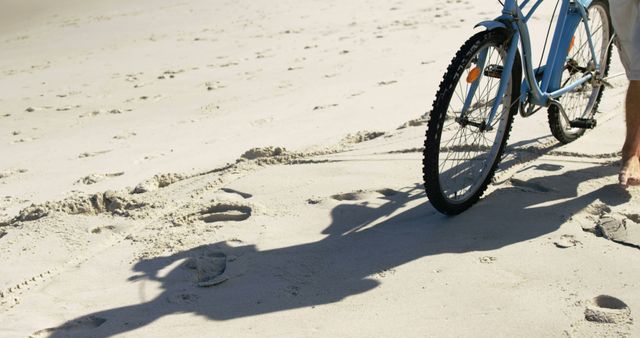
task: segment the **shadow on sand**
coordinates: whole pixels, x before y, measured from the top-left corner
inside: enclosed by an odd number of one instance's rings
[[[96,312],[70,321],[56,328],[39,331],[36,335],[49,334],[53,337],[86,336],[97,337],[109,337],[145,326],[164,316],[182,313],[192,313],[219,321],[337,302],[346,297],[366,292],[379,284],[371,275],[431,255],[491,250],[539,237],[555,231],[572,215],[598,200],[609,205],[618,205],[630,200],[630,194],[615,185],[609,185],[578,197],[577,186],[586,181],[616,174],[617,168],[612,166],[597,166],[529,180],[528,184],[552,187],[549,192],[524,192],[519,188],[509,187],[496,190],[468,212],[452,218],[439,215],[427,202],[400,212],[409,202],[425,197],[419,186],[384,197],[383,203],[374,207],[365,203],[347,203],[336,206],[332,211],[332,222],[324,232],[328,236],[320,241],[270,250],[260,251],[251,245],[232,247],[223,242],[198,247],[166,257],[161,257],[140,261],[134,266],[135,272],[149,279],[161,282],[164,290],[159,296],[148,302]],[[200,288],[196,286],[194,270],[186,263],[179,264],[163,277],[159,277],[159,271],[171,265],[206,252],[224,253],[228,259],[226,275],[231,279],[213,288]]]

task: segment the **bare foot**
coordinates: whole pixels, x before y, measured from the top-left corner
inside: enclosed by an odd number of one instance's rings
[[[619,181],[621,185],[625,187],[632,186],[640,186],[640,160],[638,156],[633,156],[626,160],[623,159],[622,167],[620,171],[619,177]]]

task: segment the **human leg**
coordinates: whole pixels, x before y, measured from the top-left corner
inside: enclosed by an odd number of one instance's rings
[[[624,186],[633,186],[640,185],[640,81],[635,81],[631,80],[629,86],[626,99],[626,137],[622,152],[622,166],[619,177],[620,184]]]
[[[626,137],[622,152],[622,164],[619,176],[619,181],[622,186],[640,185],[640,0],[610,0],[610,12],[614,29],[617,33],[620,58],[624,66],[627,76],[630,81],[626,99]]]

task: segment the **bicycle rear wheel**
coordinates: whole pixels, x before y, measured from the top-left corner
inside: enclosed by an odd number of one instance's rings
[[[477,202],[486,189],[493,176],[502,155],[510,132],[513,119],[518,109],[521,78],[521,70],[520,56],[516,55],[506,92],[503,97],[497,97],[501,73],[506,61],[508,38],[505,30],[497,29],[478,33],[470,38],[457,53],[447,70],[437,92],[427,127],[423,163],[423,174],[427,196],[434,207],[444,214],[454,215],[463,212]],[[500,102],[498,111],[491,125],[487,126],[485,122],[496,100]],[[478,86],[474,95],[468,99],[469,89],[473,86]],[[466,101],[468,109],[463,113]]]
[[[613,30],[609,14],[609,5],[607,0],[594,0],[588,8],[589,26],[591,32],[593,44],[602,66],[601,71],[603,77],[607,76],[611,58],[611,50],[609,43]],[[592,119],[595,115],[605,87],[601,85],[594,86],[590,81],[582,86],[558,99],[565,111],[569,120],[584,119]],[[584,23],[581,22],[576,31],[564,69],[561,82],[562,85],[575,81],[589,72],[593,72],[595,68]],[[569,143],[582,136],[586,131],[582,128],[572,128],[566,121],[556,106],[552,105],[548,109],[548,120],[551,131],[555,138],[562,143]]]

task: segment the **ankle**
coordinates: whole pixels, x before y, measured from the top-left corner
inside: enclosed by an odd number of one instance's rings
[[[630,142],[625,142],[622,148],[621,152],[624,159],[640,155],[640,148],[635,146],[635,145]]]

